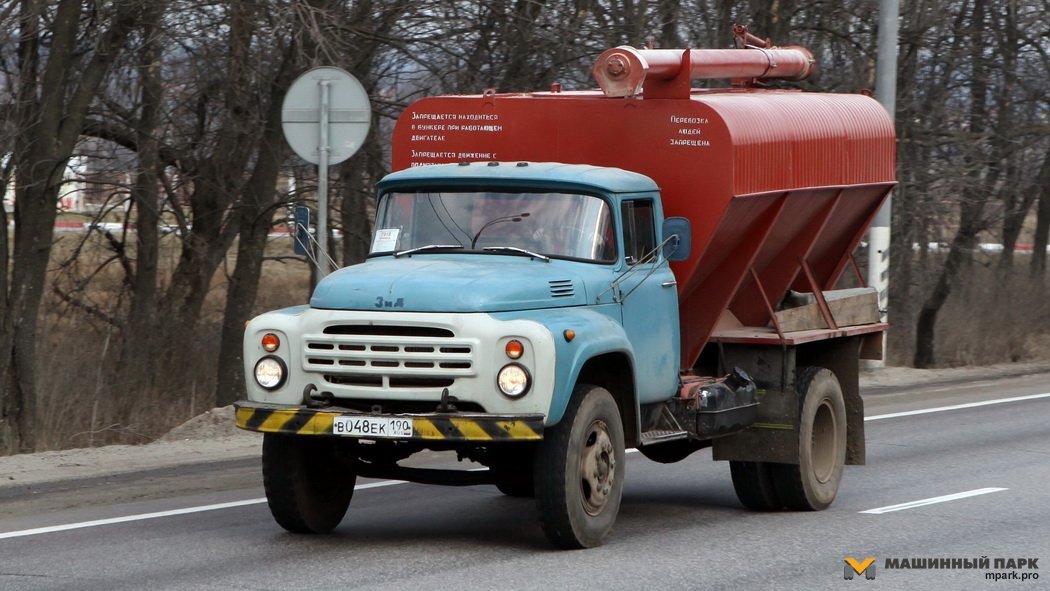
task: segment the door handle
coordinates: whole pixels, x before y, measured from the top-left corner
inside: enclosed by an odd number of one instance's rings
[[[676,280],[669,280],[671,281],[666,281],[660,284],[664,287],[671,287],[676,286],[677,283]]]

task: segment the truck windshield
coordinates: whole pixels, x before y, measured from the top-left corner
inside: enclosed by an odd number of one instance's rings
[[[511,247],[551,257],[613,262],[616,256],[612,217],[607,203],[598,197],[590,195],[553,192],[515,192],[481,191],[476,192],[421,191],[387,193],[380,201],[371,253],[398,252],[430,245],[443,245],[475,252],[494,247]],[[432,248],[424,252],[449,252],[445,249]],[[493,250],[500,253],[513,251]]]

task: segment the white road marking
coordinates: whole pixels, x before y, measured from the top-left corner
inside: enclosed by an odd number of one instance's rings
[[[245,500],[157,512],[37,528],[8,532],[0,532],[0,540],[122,523],[219,510],[266,503],[265,497]],[[871,421],[977,407],[998,404],[1044,398],[1050,398],[1050,393],[1039,394],[910,411],[865,417],[865,421]],[[878,514],[979,495],[1006,490],[1002,488],[988,488],[963,493],[864,511],[860,513]],[[359,490],[405,484],[407,481],[387,480],[357,485],[354,490]],[[637,449],[627,449],[625,453],[636,453]]]
[[[1015,402],[1046,398],[1050,398],[1050,393],[1038,394],[968,403],[939,407],[894,413],[865,417],[865,422],[894,418],[911,416],[956,410],[965,409]]]
[[[953,494],[919,500],[883,507],[858,512],[865,514],[881,514],[910,509],[956,500],[987,494],[997,492],[1005,491],[1010,489],[993,487],[972,490]]]
[[[0,539],[14,538],[114,524],[153,519],[233,508],[266,503],[265,497],[244,500],[156,512],[96,520],[16,531],[0,533]],[[355,491],[359,490],[405,484],[406,481],[388,480],[356,485]]]

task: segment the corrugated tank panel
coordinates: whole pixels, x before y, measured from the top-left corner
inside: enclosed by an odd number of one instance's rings
[[[793,188],[832,186],[871,182],[891,181],[894,177],[894,134],[892,121],[876,101],[862,95],[835,95],[831,94],[763,91],[750,93],[701,94],[695,99],[712,107],[723,120],[732,138],[734,161],[734,194],[741,195]]]
[[[853,183],[883,182],[889,179],[895,179],[896,155],[896,142],[893,121],[883,107],[873,99],[861,100],[841,101],[842,116],[848,118],[852,131],[849,143],[849,153],[852,164],[851,169],[855,175]]]

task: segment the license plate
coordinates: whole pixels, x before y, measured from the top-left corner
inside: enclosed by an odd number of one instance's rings
[[[337,416],[333,421],[333,435],[373,438],[410,438],[413,434],[412,420],[404,418],[394,418]]]

